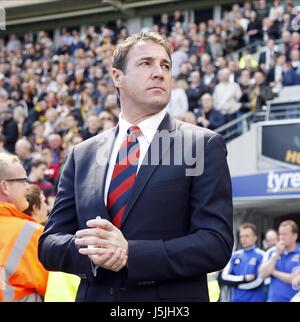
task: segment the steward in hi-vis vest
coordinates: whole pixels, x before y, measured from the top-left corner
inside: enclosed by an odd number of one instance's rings
[[[29,216],[22,212],[28,207],[28,203],[26,199],[27,181],[26,173],[19,160],[16,156],[0,153],[0,302],[24,301],[25,302],[36,302],[41,300],[45,293],[47,283],[48,273],[39,261],[37,254],[38,241],[43,231],[43,226],[39,225]]]

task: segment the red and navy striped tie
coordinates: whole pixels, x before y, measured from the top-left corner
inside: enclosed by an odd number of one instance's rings
[[[139,126],[132,126],[127,131],[127,135],[119,150],[113,172],[108,192],[107,203],[107,208],[113,223],[117,228],[119,228],[124,214],[129,196],[136,178],[137,169],[139,160],[140,152],[139,142],[138,142],[137,138],[141,133]]]

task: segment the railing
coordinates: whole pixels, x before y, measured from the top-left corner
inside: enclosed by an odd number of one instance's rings
[[[261,111],[263,112],[249,112],[244,114],[240,116],[236,119],[231,121],[220,127],[214,130],[216,132],[222,135],[226,143],[239,136],[249,131],[252,123],[264,121],[266,120],[266,111]]]
[[[250,112],[246,113],[218,128],[214,131],[222,135],[226,143],[239,136],[249,131],[252,123],[255,123],[265,121],[274,120],[291,119],[300,118],[300,101],[290,102],[273,103],[270,100],[265,108],[265,111],[255,112]]]
[[[262,49],[265,44],[265,42],[261,40],[258,40],[258,41],[251,43],[250,43],[245,46],[238,49],[233,52],[226,54],[226,58],[230,60],[231,59],[235,60],[239,60],[244,53],[247,52],[253,54],[257,51],[257,47],[260,46]]]
[[[267,106],[267,111],[266,120],[270,120],[289,119],[300,118],[300,101],[291,102],[289,101],[290,102],[275,103],[269,102]]]
[[[259,53],[263,51],[266,45],[266,42],[262,40],[259,40],[252,43],[247,44],[247,45],[236,50],[227,54],[226,53],[226,58],[230,60],[231,59],[235,60],[239,60],[244,53],[250,53],[254,56],[259,54]],[[281,39],[276,39],[274,40],[275,46],[281,45],[283,42],[283,40]]]

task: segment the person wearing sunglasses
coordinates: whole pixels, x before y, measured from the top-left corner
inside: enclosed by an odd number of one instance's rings
[[[29,302],[40,302],[45,293],[47,283],[48,273],[39,261],[37,255],[38,240],[43,231],[43,226],[35,222],[33,218],[24,213],[29,204],[26,198],[28,183],[26,172],[17,156],[4,153],[0,153],[0,302],[12,302],[16,301]]]

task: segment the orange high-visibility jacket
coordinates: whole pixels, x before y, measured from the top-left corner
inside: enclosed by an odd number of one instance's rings
[[[38,241],[43,231],[43,226],[37,223],[29,216],[21,212],[12,204],[4,202],[0,202],[0,301],[17,301],[31,294],[36,293],[44,296],[47,283],[48,273],[39,261],[37,252],[38,248]]]

